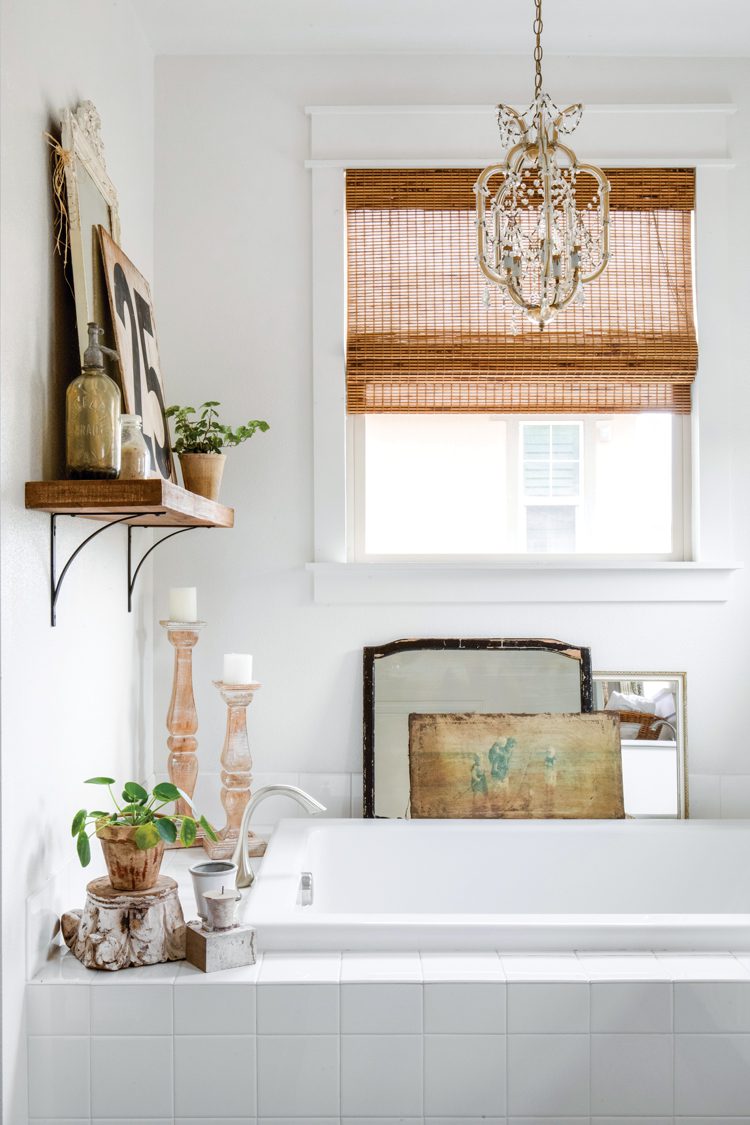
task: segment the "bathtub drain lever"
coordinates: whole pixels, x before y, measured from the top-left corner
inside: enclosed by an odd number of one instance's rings
[[[298,901],[301,906],[307,906],[312,905],[313,899],[313,877],[311,872],[302,872],[300,877],[298,893]]]

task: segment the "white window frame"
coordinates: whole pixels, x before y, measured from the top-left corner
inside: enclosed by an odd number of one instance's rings
[[[639,560],[553,559],[483,560],[354,563],[348,554],[347,525],[351,518],[347,481],[355,454],[350,432],[356,419],[347,418],[345,388],[345,168],[350,167],[480,167],[496,149],[491,106],[310,107],[311,118],[312,246],[314,478],[314,558],[309,564],[316,600],[327,603],[400,602],[724,602],[730,595],[732,574],[740,567],[732,558],[732,448],[725,438],[724,406],[742,364],[733,343],[730,254],[732,246],[729,120],[737,106],[687,104],[666,106],[590,106],[589,159],[610,166],[696,167],[695,276],[700,309],[700,371],[693,392],[693,414],[682,422],[692,453],[682,517],[690,547],[685,561],[646,558]],[[448,156],[438,160],[434,154],[437,134]]]

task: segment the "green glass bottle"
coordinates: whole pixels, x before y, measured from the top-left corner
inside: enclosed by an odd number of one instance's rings
[[[89,343],[84,355],[82,371],[70,384],[66,393],[66,460],[67,476],[71,479],[115,479],[119,476],[121,452],[120,426],[121,398],[119,387],[105,372],[103,354],[105,350],[99,339],[103,330],[95,323],[88,323]]]

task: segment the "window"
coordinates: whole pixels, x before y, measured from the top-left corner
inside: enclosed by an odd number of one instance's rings
[[[347,405],[350,418],[349,556],[358,560],[396,556],[643,556],[673,560],[686,557],[691,387],[698,363],[692,292],[692,224],[695,173],[689,169],[611,169],[612,258],[603,276],[585,291],[585,304],[571,307],[543,332],[528,324],[515,334],[508,310],[496,295],[489,310],[482,305],[482,281],[472,258],[474,170],[410,170],[368,169],[347,172]]]

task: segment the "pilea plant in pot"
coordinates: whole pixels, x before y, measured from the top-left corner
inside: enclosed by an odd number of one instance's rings
[[[117,890],[134,891],[148,890],[155,885],[159,875],[165,844],[179,842],[188,847],[195,841],[199,825],[211,840],[217,840],[216,832],[204,816],[192,817],[163,812],[165,806],[181,798],[192,807],[192,803],[185,793],[170,782],[158,783],[150,793],[137,782],[129,781],[124,784],[120,802],[116,798],[112,789],[116,782],[110,777],[93,777],[85,783],[107,787],[115,812],[80,809],[73,818],[71,832],[76,841],[77,853],[82,866],[88,866],[91,859],[90,836],[95,835],[101,844],[111,885]]]
[[[167,418],[173,418],[175,425],[175,439],[172,449],[179,456],[185,488],[212,500],[218,499],[226,458],[222,450],[227,447],[234,447],[251,438],[257,431],[264,432],[269,429],[269,423],[261,420],[251,420],[234,430],[220,422],[217,409],[221,404],[216,401],[207,401],[199,409],[172,405],[166,411]]]

